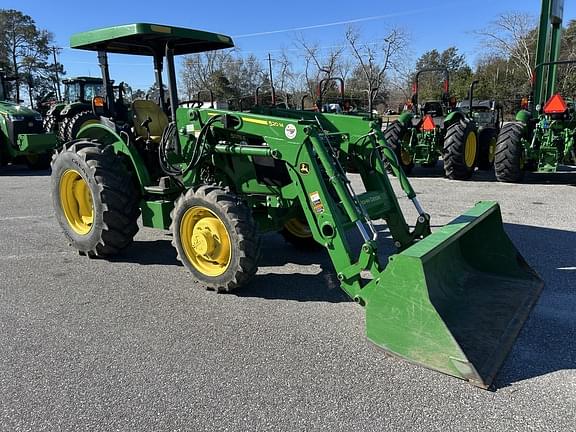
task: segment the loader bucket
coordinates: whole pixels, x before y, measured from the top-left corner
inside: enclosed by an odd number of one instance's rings
[[[374,288],[365,291],[367,337],[378,346],[393,354],[431,369],[466,380],[479,387],[488,388],[505,358],[543,287],[543,282],[524,260],[504,231],[499,207],[496,202],[480,202],[470,210],[450,223],[404,251],[390,257],[386,268],[376,279]]]

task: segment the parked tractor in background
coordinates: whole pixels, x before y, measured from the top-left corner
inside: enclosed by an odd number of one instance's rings
[[[0,168],[10,162],[24,162],[33,170],[49,168],[51,153],[58,143],[55,134],[44,133],[41,114],[18,103],[10,101],[8,97],[7,82],[15,79],[0,72]]]
[[[468,117],[474,121],[478,129],[478,146],[477,167],[482,170],[489,170],[493,168],[497,139],[499,133],[503,123],[503,106],[494,100],[478,100],[474,99],[474,88],[478,84],[479,80],[474,80],[470,86],[467,101],[462,101],[457,104],[457,109],[465,113]]]
[[[268,108],[272,114],[204,108],[200,100],[179,101],[174,56],[234,47],[230,36],[154,24],[133,24],[74,34],[71,39],[72,48],[98,52],[106,98],[95,97],[92,105],[101,122],[87,125],[53,157],[51,187],[56,217],[68,242],[82,254],[92,257],[113,256],[133,242],[141,213],[142,225],[171,231],[178,259],[202,286],[226,293],[244,286],[257,273],[262,234],[288,229],[295,238],[324,247],[332,262],[341,288],[358,304],[366,309],[367,337],[378,346],[405,359],[462,379],[484,388],[491,383],[542,288],[542,281],[529,267],[504,232],[497,202],[481,202],[462,216],[432,234],[429,215],[423,209],[380,129],[368,117]],[[150,100],[133,100],[129,117],[116,111],[108,66],[108,53],[152,56],[160,105]],[[383,153],[419,215],[413,228],[407,224],[379,153]],[[397,252],[381,258],[378,240],[381,234],[373,222],[384,219]],[[340,160],[355,164],[364,188],[360,194],[353,189]],[[169,107],[163,96],[163,64],[167,67]]]
[[[88,124],[98,122],[98,117],[94,115],[92,101],[95,96],[100,96],[104,94],[103,82],[101,78],[93,77],[77,77],[68,79],[62,81],[64,85],[64,95],[63,100],[53,104],[48,111],[44,120],[44,128],[46,131],[56,133],[61,142],[66,142],[74,139],[81,128]],[[125,98],[125,87],[123,82],[117,86],[113,86],[115,96],[115,100],[118,110],[127,110]]]
[[[97,117],[93,114],[91,104],[93,97],[103,94],[103,86],[101,78],[89,77],[74,77],[62,81],[64,88],[63,100],[56,102],[47,112],[44,121],[44,129],[48,132],[56,133],[61,142],[65,142],[71,140],[85,123],[98,121]]]
[[[560,164],[576,165],[576,154],[574,142],[576,131],[576,107],[574,99],[564,97],[555,91],[558,65],[576,63],[576,60],[559,61],[562,28],[563,0],[543,0],[539,26],[539,34],[537,42],[536,63],[531,97],[529,103],[529,109],[519,111],[516,116],[516,121],[504,125],[498,137],[495,164],[496,178],[503,182],[519,182],[523,179],[525,171],[548,172],[556,172]]]
[[[431,68],[421,70],[416,73],[412,97],[413,111],[402,113],[399,118],[390,124],[384,132],[387,142],[395,151],[406,173],[410,173],[415,165],[434,167],[437,163],[439,157],[443,158],[446,177],[457,180],[465,180],[470,178],[475,168],[478,150],[477,145],[477,128],[476,123],[462,112],[456,109],[456,99],[449,96],[449,71],[445,68]],[[422,73],[442,72],[444,76],[442,100],[425,101],[420,107],[418,100],[419,80]]]

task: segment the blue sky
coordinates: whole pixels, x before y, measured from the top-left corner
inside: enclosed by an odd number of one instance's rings
[[[228,2],[218,1],[180,1],[150,2],[127,0],[88,2],[97,5],[94,9],[79,6],[82,2],[69,0],[46,2],[35,0],[3,0],[0,7],[18,9],[31,16],[39,26],[53,32],[57,45],[63,48],[60,59],[69,76],[80,75],[100,76],[95,53],[67,49],[71,34],[95,28],[134,22],[148,22],[194,28],[221,33],[233,36],[237,47],[246,53],[252,53],[263,62],[268,52],[285,48],[294,48],[294,40],[298,33],[322,46],[330,46],[342,42],[347,24],[325,25],[358,19],[354,26],[359,29],[365,39],[376,39],[385,35],[388,28],[396,26],[406,29],[411,36],[411,51],[414,60],[423,53],[434,48],[440,50],[456,45],[472,66],[482,48],[471,31],[484,28],[500,13],[508,11],[522,11],[538,16],[541,0],[440,0],[385,1],[375,2],[294,0],[285,2],[259,1]],[[112,75],[115,80],[128,82],[135,88],[148,88],[153,82],[152,63],[143,57],[113,56],[110,61]],[[576,2],[565,0],[564,21],[576,18]],[[302,27],[314,27],[297,31],[285,31],[255,36],[244,36],[250,34],[272,32]]]

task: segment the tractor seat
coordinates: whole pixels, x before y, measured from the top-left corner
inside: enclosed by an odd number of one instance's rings
[[[150,132],[150,138],[152,142],[159,143],[164,130],[168,125],[169,121],[167,116],[156,103],[150,100],[134,100],[132,103],[132,109],[135,133],[139,136],[145,138],[149,137],[146,127],[140,125],[150,117],[151,121],[148,125]]]

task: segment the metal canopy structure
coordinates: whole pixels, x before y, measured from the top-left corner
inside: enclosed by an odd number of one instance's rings
[[[220,49],[233,48],[234,44],[231,37],[225,35],[197,30],[147,23],[136,23],[132,24],[102,28],[75,34],[71,36],[70,45],[73,48],[92,51],[103,51],[111,53],[152,56],[159,52],[163,52],[167,44],[171,46],[175,55],[189,54]]]

